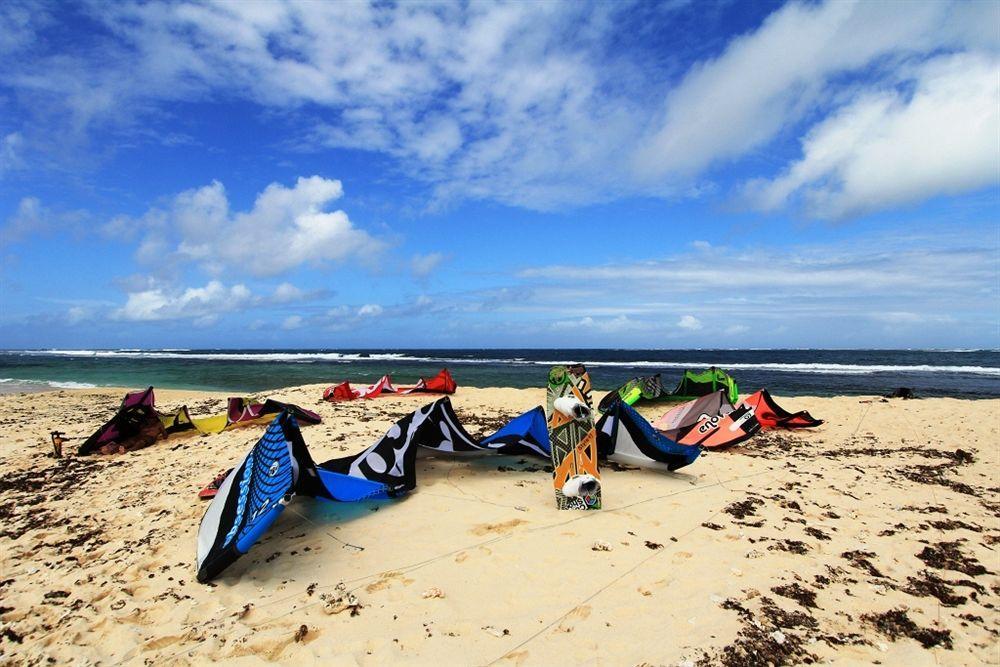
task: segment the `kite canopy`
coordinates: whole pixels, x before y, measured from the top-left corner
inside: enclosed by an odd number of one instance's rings
[[[437,375],[429,379],[421,378],[414,385],[397,387],[393,385],[390,375],[385,375],[373,384],[363,389],[354,389],[347,380],[337,385],[329,387],[324,391],[324,399],[331,401],[337,401],[352,400],[360,398],[373,398],[386,394],[436,393],[451,394],[455,393],[457,385],[447,369],[442,369]]]
[[[767,389],[762,389],[745,399],[744,404],[752,408],[757,419],[763,428],[807,428],[819,426],[824,421],[813,418],[807,410],[791,413],[777,405]]]
[[[166,428],[155,408],[153,386],[144,391],[126,394],[116,414],[78,447],[78,455],[89,455],[94,453],[115,454],[138,450],[149,446],[167,434]]]
[[[301,422],[307,424],[319,424],[322,418],[314,412],[296,406],[268,399],[263,403],[251,403],[248,399],[236,397],[228,398],[227,413],[203,418],[192,418],[186,405],[173,412],[164,413],[156,410],[153,386],[144,391],[127,393],[115,416],[88,438],[78,449],[78,455],[88,455],[96,452],[108,454],[128,452],[150,446],[157,440],[179,432],[196,430],[203,434],[218,433],[240,425],[267,423],[284,410],[288,410]]]
[[[728,401],[735,404],[738,399],[738,388],[734,379],[723,371],[714,366],[704,371],[698,372],[688,370],[684,372],[674,391],[664,391],[660,374],[644,377],[633,378],[614,391],[608,393],[599,404],[599,411],[607,412],[616,401],[622,401],[632,406],[642,401],[686,401],[713,393],[721,389],[726,389]]]
[[[616,401],[621,400],[629,405],[633,405],[640,400],[654,401],[662,397],[664,393],[660,373],[652,376],[633,378],[617,389],[604,396],[597,407],[601,413],[607,412]]]
[[[714,366],[704,371],[698,372],[688,370],[684,372],[677,386],[668,396],[673,400],[688,400],[710,394],[722,389],[726,390],[728,400],[734,404],[738,401],[739,394],[737,384],[732,377]]]
[[[391,498],[405,494],[416,487],[415,462],[418,446],[442,452],[495,451],[505,453],[533,452],[548,455],[548,442],[542,409],[536,408],[516,418],[492,435],[479,441],[472,437],[459,422],[449,400],[445,397],[423,407],[397,422],[380,440],[360,453],[315,464],[307,449],[295,418],[286,410],[273,421],[264,435],[221,484],[203,518],[199,529],[197,560],[199,581],[208,582],[247,551],[276,520],[290,500],[297,494],[341,502]]]
[[[597,424],[598,451],[600,456],[609,460],[642,467],[661,468],[672,471],[693,463],[701,453],[701,447],[684,445],[677,443],[658,432],[632,407],[618,400]]]
[[[745,441],[760,430],[760,425],[754,415],[754,410],[745,404],[735,407],[729,402],[726,388],[713,393],[677,406],[666,413],[654,423],[654,427],[671,439],[681,444],[716,448],[730,446]]]

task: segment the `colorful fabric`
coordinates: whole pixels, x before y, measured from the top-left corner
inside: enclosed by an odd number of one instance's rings
[[[719,448],[731,446],[747,440],[760,430],[760,425],[754,414],[754,410],[744,405],[735,408],[728,400],[727,390],[721,389],[714,393],[677,406],[663,415],[653,424],[656,429],[675,442],[686,445],[698,445],[711,448]]]
[[[597,443],[599,455],[609,460],[643,467],[664,469],[673,471],[693,463],[702,451],[700,447],[683,445],[673,441],[657,431],[635,409],[621,401],[616,401],[605,415],[597,422]]]
[[[290,411],[302,424],[319,424],[322,418],[316,413],[294,405],[268,399],[263,403],[251,403],[249,399],[237,397],[229,398],[226,413],[209,417],[192,418],[186,405],[173,412],[161,412],[156,409],[153,386],[144,391],[127,393],[117,413],[78,448],[78,455],[87,455],[95,453],[111,454],[137,450],[151,445],[158,440],[176,433],[194,430],[204,434],[218,433],[238,426],[267,423],[283,411]]]
[[[774,400],[767,389],[762,389],[744,399],[744,405],[752,408],[761,426],[765,428],[810,428],[820,426],[824,421],[812,417],[809,412],[803,410],[795,413],[791,413],[779,406]]]
[[[208,582],[249,550],[296,494],[339,502],[388,499],[405,494],[416,487],[415,461],[418,448],[423,447],[440,452],[496,451],[513,453],[522,451],[547,452],[543,413],[539,407],[513,420],[490,437],[477,441],[460,424],[449,399],[445,397],[423,407],[397,422],[381,439],[360,453],[315,464],[308,451],[295,418],[288,410],[280,414],[233,472],[222,481],[203,518],[198,533],[197,567],[199,581]]]
[[[385,394],[439,393],[448,394],[454,394],[458,386],[447,369],[442,369],[437,375],[429,379],[420,378],[417,383],[411,386],[394,386],[390,375],[386,375],[364,389],[354,389],[348,380],[337,385],[328,387],[324,392],[324,399],[335,402],[349,400],[375,398]]]

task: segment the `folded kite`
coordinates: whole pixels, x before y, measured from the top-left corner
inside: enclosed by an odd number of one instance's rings
[[[194,429],[202,433],[217,433],[241,425],[265,423],[284,410],[290,410],[303,424],[320,424],[321,418],[318,414],[291,404],[287,404],[269,399],[262,403],[250,403],[248,399],[235,397],[228,400],[227,413],[205,418],[191,418],[187,406],[182,406],[172,413],[159,412],[156,408],[153,386],[144,391],[126,394],[116,414],[78,447],[78,455],[87,455],[95,453],[113,454],[142,449],[169,435]]]
[[[719,391],[674,407],[653,423],[654,427],[672,440],[685,445],[700,445],[704,447],[717,448],[732,446],[748,439],[758,432],[761,427],[755,416],[754,409],[743,404],[736,408],[729,400],[727,390],[721,388]]]
[[[701,447],[695,446],[683,445],[673,441],[655,430],[652,425],[630,406],[621,401],[616,401],[597,424],[598,453],[601,458],[642,467],[661,468],[673,471],[693,463],[701,453]]]
[[[536,408],[513,420],[491,436],[477,442],[459,423],[449,399],[445,397],[419,409],[396,423],[380,440],[359,454],[330,460],[317,465],[313,462],[294,417],[286,410],[273,421],[264,435],[221,484],[202,520],[198,535],[197,563],[199,582],[209,581],[251,548],[295,495],[311,496],[325,500],[346,502],[396,497],[416,488],[415,463],[418,446],[442,452],[494,451],[504,453],[532,452],[547,455],[548,443],[543,410]]]
[[[116,454],[145,448],[164,437],[183,428],[164,423],[155,409],[153,386],[144,391],[127,393],[115,415],[82,443],[78,449],[78,455],[89,455],[93,453]]]
[[[384,394],[438,393],[449,394],[454,394],[457,389],[457,385],[447,369],[442,369],[437,375],[429,379],[420,378],[415,385],[397,387],[393,385],[390,375],[385,375],[372,385],[360,390],[352,388],[348,380],[337,385],[329,387],[323,392],[324,399],[331,401],[337,401],[352,400],[360,398],[374,398]]]
[[[752,408],[757,419],[763,428],[809,428],[821,425],[824,421],[813,418],[806,410],[791,413],[777,405],[767,389],[762,389],[745,399],[744,404]]]
[[[651,401],[660,398],[664,393],[660,373],[651,376],[634,378],[625,383],[617,389],[605,395],[598,405],[599,412],[607,413],[615,402],[622,401],[632,406],[641,399]]]
[[[688,370],[684,372],[676,387],[670,392],[663,388],[660,374],[646,377],[633,378],[614,391],[608,393],[600,402],[599,407],[600,412],[607,412],[614,403],[620,400],[630,405],[634,405],[640,401],[686,401],[714,393],[721,389],[725,389],[730,402],[735,403],[738,399],[738,388],[734,379],[723,371],[714,366],[706,370],[698,372]]]

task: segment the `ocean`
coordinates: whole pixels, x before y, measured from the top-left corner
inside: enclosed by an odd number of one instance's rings
[[[671,386],[685,369],[701,369],[714,365],[731,372],[744,393],[765,387],[778,394],[793,395],[884,394],[898,387],[910,387],[920,396],[947,396],[969,398],[1000,397],[1000,350],[732,350],[722,349],[666,350],[571,349],[343,350],[166,350],[8,350],[0,352],[0,393],[49,388],[79,388],[103,386],[184,388],[249,393],[286,386],[316,383],[334,384],[347,379],[362,385],[390,372],[396,383],[405,384],[448,367],[460,386],[541,387],[546,379],[547,368],[555,364],[581,362],[587,365],[596,389],[610,390],[633,376],[662,373],[664,386]]]

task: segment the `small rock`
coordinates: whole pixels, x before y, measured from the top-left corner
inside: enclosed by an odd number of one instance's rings
[[[591,549],[594,551],[611,551],[613,548],[609,543],[601,540],[597,540],[592,544]]]
[[[784,644],[786,637],[780,630],[776,630],[770,635],[774,641],[780,645]]]
[[[435,598],[445,598],[445,594],[440,588],[436,587],[432,587],[425,590],[422,594],[423,599]]]
[[[294,640],[296,643],[300,642],[305,638],[308,633],[308,626],[303,624],[299,627],[294,636]]]

